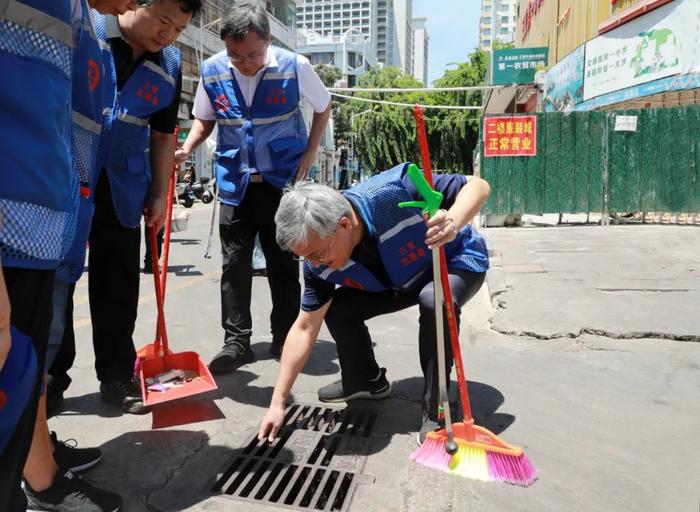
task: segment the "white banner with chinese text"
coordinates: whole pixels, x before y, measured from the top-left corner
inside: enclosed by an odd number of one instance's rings
[[[585,60],[584,101],[601,95],[673,75],[693,72],[700,69],[700,52],[698,48],[698,35],[700,31],[700,0],[676,0],[586,43]]]

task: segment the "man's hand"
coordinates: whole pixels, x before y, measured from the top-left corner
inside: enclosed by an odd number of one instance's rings
[[[427,220],[428,229],[426,233],[426,242],[431,249],[435,249],[454,240],[458,232],[457,227],[454,221],[448,214],[446,210],[440,209],[431,218]]]
[[[294,180],[296,182],[302,181],[306,179],[309,173],[310,168],[316,160],[317,151],[309,146],[303,154],[298,166],[298,170],[296,176]]]
[[[258,436],[258,440],[262,440],[266,438],[270,443],[273,442],[279,432],[284,420],[284,407],[270,405],[270,406],[261,423]]]
[[[186,162],[190,156],[190,152],[185,150],[182,148],[178,148],[175,152],[174,159],[175,157],[175,165],[179,165]]]
[[[167,208],[166,199],[162,197],[149,197],[149,198],[143,212],[145,220],[147,226],[155,228],[156,232],[159,232],[166,220]]]
[[[0,371],[2,370],[9,354],[11,347],[11,343],[10,328],[9,324],[0,328]]]

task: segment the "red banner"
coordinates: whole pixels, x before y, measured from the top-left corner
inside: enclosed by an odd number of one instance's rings
[[[536,156],[537,126],[537,116],[513,116],[509,117],[484,117],[484,157],[509,156]]]

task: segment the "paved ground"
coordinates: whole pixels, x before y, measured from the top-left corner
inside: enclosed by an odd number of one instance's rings
[[[692,227],[607,227],[489,229],[494,268],[489,281],[497,308],[493,310],[487,286],[468,306],[461,337],[476,419],[511,443],[522,445],[539,471],[539,480],[529,489],[475,482],[430,471],[409,462],[419,424],[420,378],[416,345],[417,313],[415,309],[370,321],[378,358],[395,384],[392,399],[364,406],[381,414],[363,472],[374,478],[357,489],[350,511],[633,511],[697,511],[700,504],[700,356],[698,308],[700,231]],[[220,380],[217,392],[142,416],[128,416],[100,402],[94,377],[86,282],[79,283],[76,292],[76,328],[78,355],[63,413],[49,422],[62,438],[75,437],[81,445],[101,446],[105,460],[85,477],[124,494],[128,511],[178,511],[269,510],[273,508],[206,494],[213,475],[252,437],[270,398],[278,363],[269,358],[269,299],[264,278],[254,278],[254,348],[259,360]],[[189,230],[174,234],[168,283],[166,320],[174,349],[195,349],[208,361],[220,346],[219,258],[203,259],[211,209],[198,203],[191,211]],[[325,329],[293,393],[296,402],[316,404],[316,388],[337,378],[338,368],[334,346]],[[138,344],[153,341],[155,309],[150,276],[143,276],[139,319],[135,336]],[[186,413],[208,419],[187,424]]]

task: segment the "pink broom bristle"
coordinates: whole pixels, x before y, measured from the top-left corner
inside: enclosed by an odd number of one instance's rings
[[[411,455],[411,460],[426,467],[444,472],[448,470],[451,457],[444,449],[444,442],[431,438],[427,438],[420,447],[415,450]]]
[[[524,453],[517,457],[494,452],[487,452],[487,460],[489,471],[489,476],[492,481],[496,481],[523,486],[530,486],[536,479],[536,472],[534,467]]]

